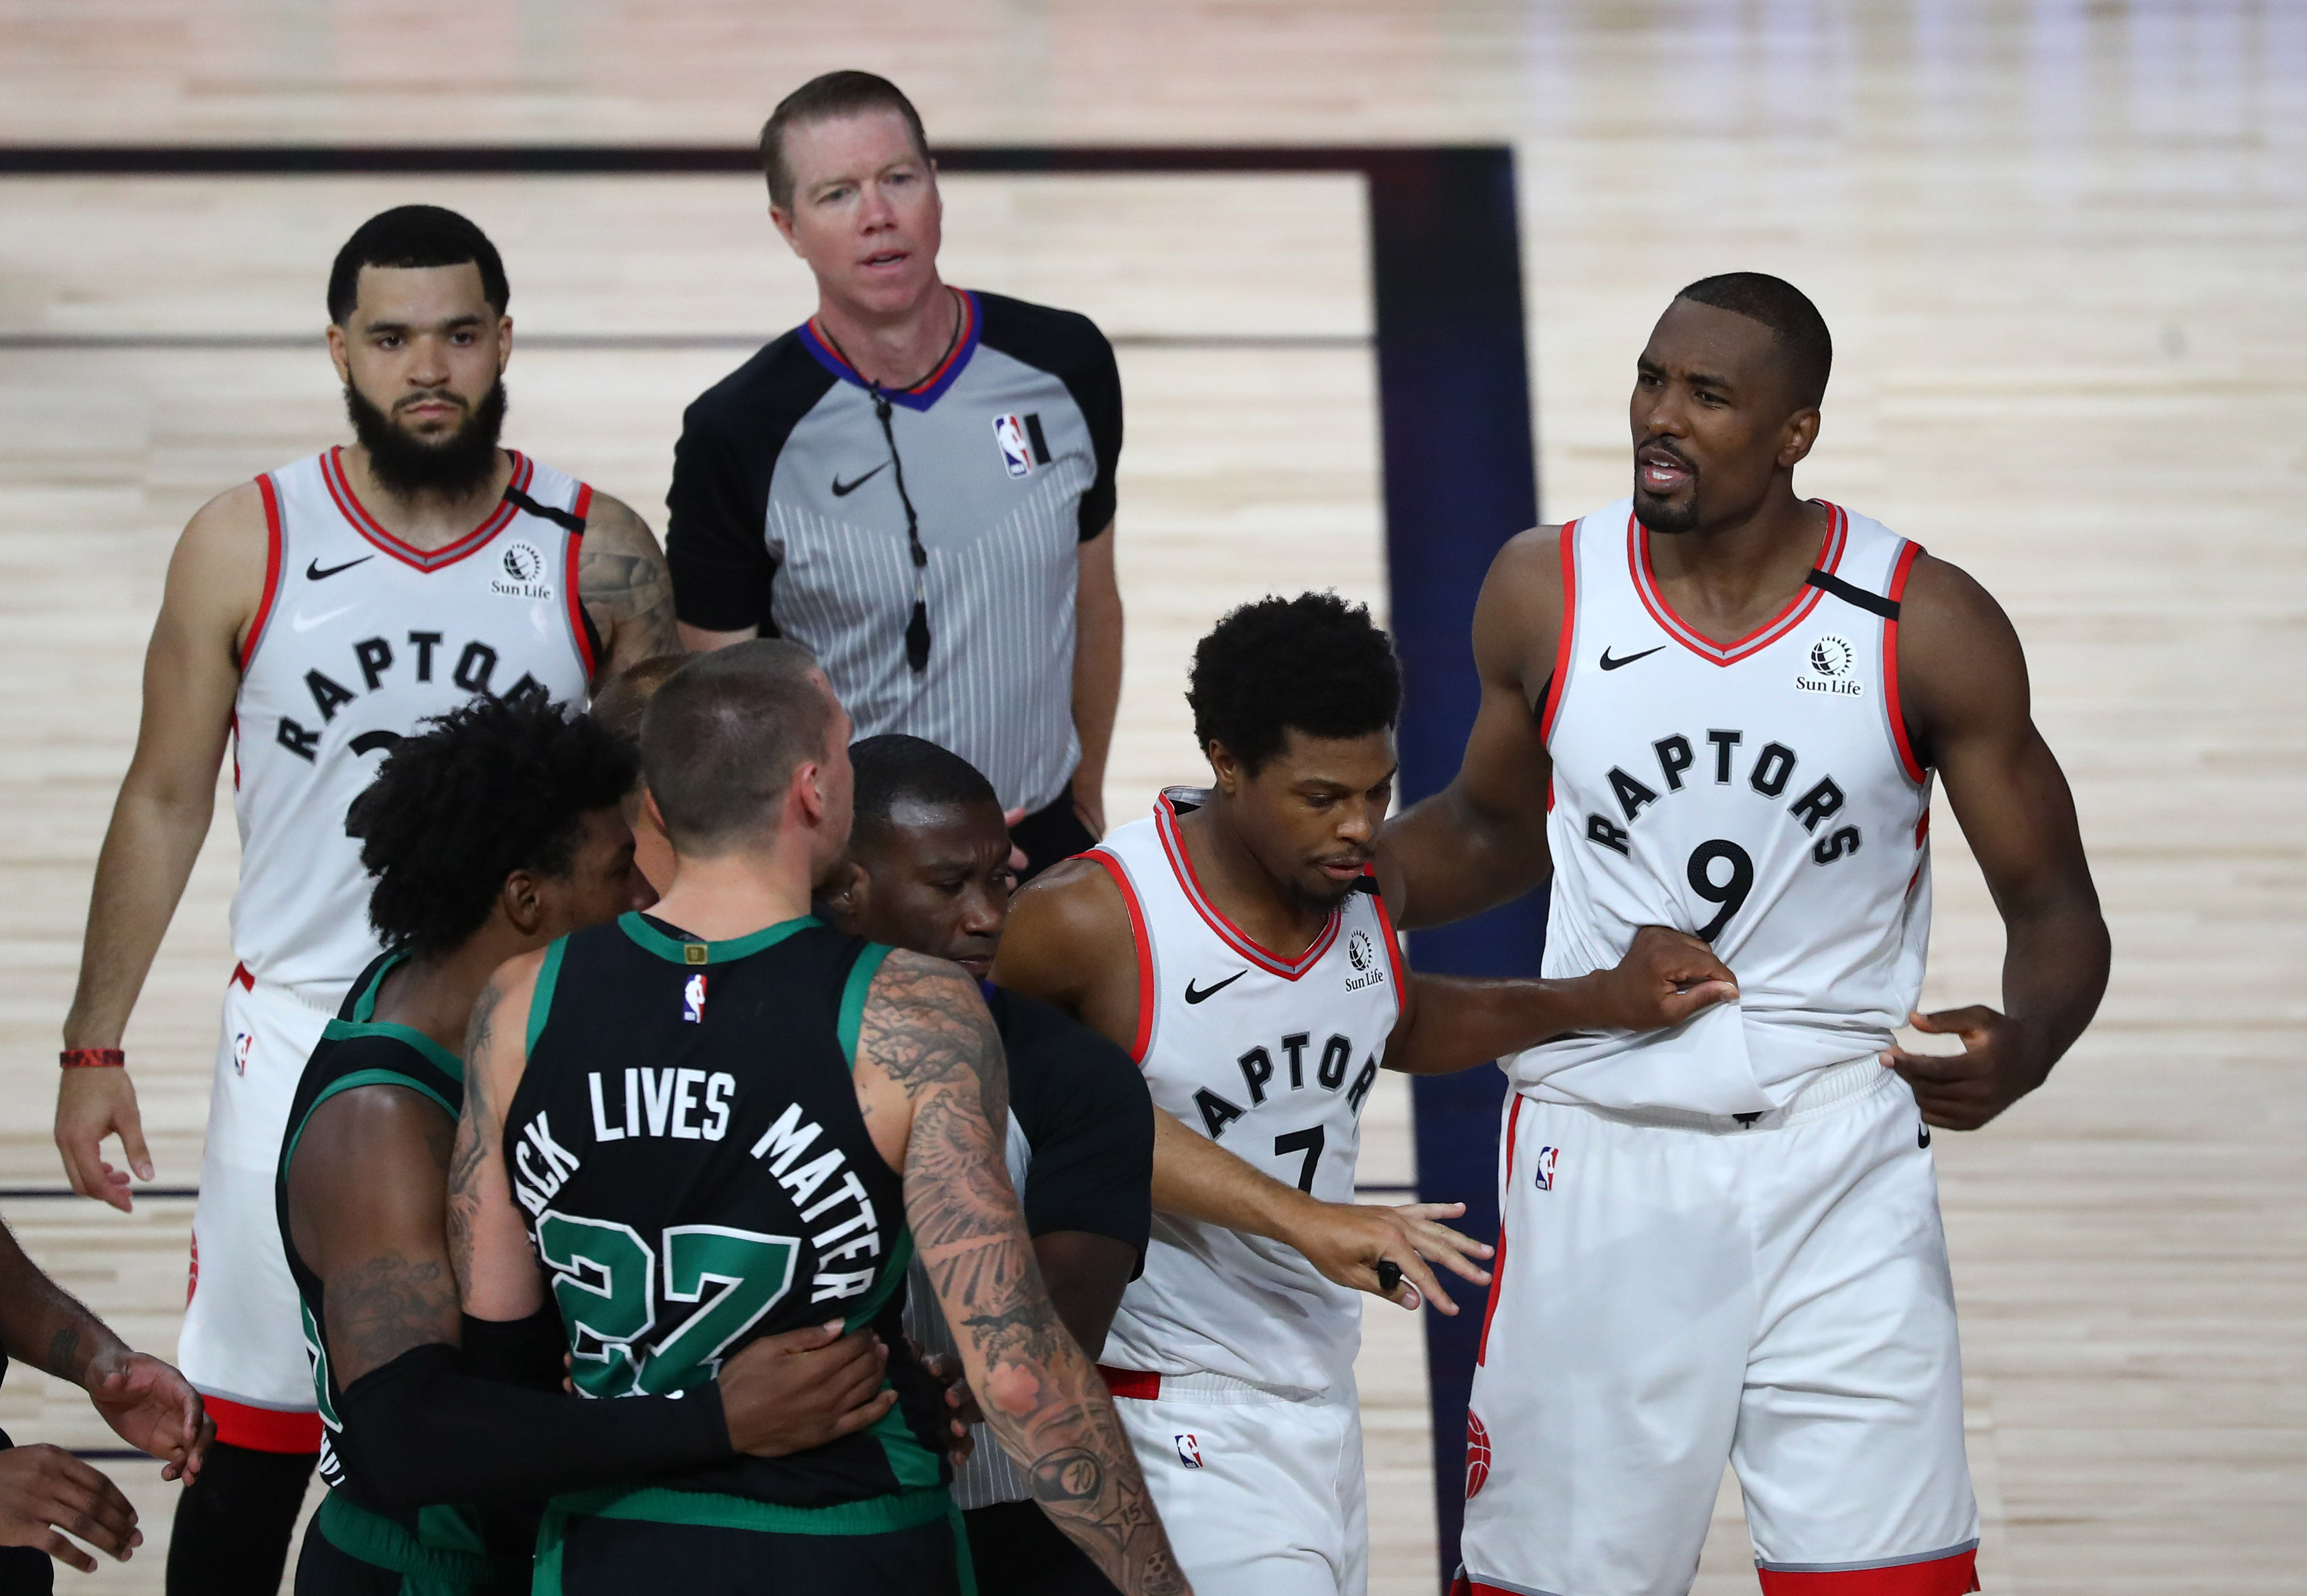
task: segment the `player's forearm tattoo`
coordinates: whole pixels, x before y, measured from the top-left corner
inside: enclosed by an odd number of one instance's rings
[[[459,1300],[447,1272],[436,1259],[409,1260],[397,1252],[371,1258],[348,1274],[327,1282],[325,1298],[328,1336],[342,1368],[367,1370],[380,1368],[410,1349],[442,1341],[456,1327]]]
[[[622,509],[598,518],[580,546],[579,578],[580,599],[608,637],[614,666],[620,669],[662,654],[681,652],[672,588],[665,558],[644,523]]]
[[[493,1035],[493,1015],[502,994],[493,979],[484,989],[475,1005],[465,1042],[464,1097],[449,1166],[445,1230],[450,1260],[460,1298],[472,1295],[472,1233],[482,1206],[480,1171],[499,1129],[486,1091],[485,1057]]]
[[[1134,1596],[1169,1596],[1188,1588],[1129,1446],[1095,1371],[1057,1316],[1035,1268],[1017,1201],[1004,1173],[1001,1132],[1008,1113],[1006,1066],[988,1015],[965,979],[942,962],[901,952],[891,955],[876,978],[863,1018],[860,1048],[908,1092],[914,1114],[904,1174],[907,1213],[924,1266],[973,1371],[982,1409],[1004,1448],[1024,1464],[1042,1508],[1121,1590]]]

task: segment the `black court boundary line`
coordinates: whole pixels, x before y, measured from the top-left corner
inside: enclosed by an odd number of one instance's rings
[[[1506,146],[950,146],[936,151],[941,170],[956,174],[1359,174],[1368,195],[1391,617],[1406,682],[1400,751],[1405,803],[1438,791],[1454,772],[1479,699],[1468,635],[1479,587],[1498,546],[1537,521],[1537,495],[1513,153]],[[757,173],[751,146],[257,145],[0,147],[0,177],[284,177],[356,175],[652,176]],[[1505,1078],[1495,1069],[1413,1080],[1420,1196],[1428,1201],[1464,1201],[1463,1230],[1493,1236],[1498,1215],[1492,1180]],[[1426,1316],[1432,1401],[1439,1583],[1445,1588],[1455,1564],[1462,1509],[1463,1435],[1474,1353],[1484,1316],[1479,1297],[1464,1288],[1457,1317]],[[1468,975],[1525,974],[1539,968],[1545,930],[1543,894],[1458,925],[1412,935],[1413,957],[1421,968]]]

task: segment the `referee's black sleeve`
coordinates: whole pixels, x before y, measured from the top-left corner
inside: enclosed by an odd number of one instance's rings
[[[1123,419],[1121,385],[1111,343],[1092,325],[1089,330],[1093,340],[1076,373],[1068,374],[1068,386],[1090,430],[1096,465],[1093,481],[1082,497],[1079,512],[1081,539],[1085,542],[1100,535],[1114,519],[1117,503],[1115,479],[1122,444]]]
[[[1036,1000],[996,988],[992,1008],[1010,1064],[1013,1109],[1032,1148],[1023,1206],[1032,1236],[1074,1230],[1121,1240],[1138,1251],[1141,1265],[1150,1230],[1154,1137],[1153,1104],[1142,1075],[1124,1051],[1096,1032]]]
[[[693,402],[684,414],[667,501],[666,553],[678,621],[702,630],[720,631],[766,630],[774,567],[766,543],[768,508],[777,459],[796,423],[822,398],[833,381],[788,332]]]

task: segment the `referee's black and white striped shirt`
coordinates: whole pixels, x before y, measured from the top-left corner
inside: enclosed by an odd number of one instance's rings
[[[870,387],[810,322],[776,340],[688,408],[669,496],[667,550],[680,621],[708,631],[759,630],[800,641],[816,653],[861,738],[894,731],[919,736],[953,751],[988,776],[1005,806],[1037,811],[1063,794],[1080,756],[1071,713],[1078,546],[1111,523],[1122,428],[1119,380],[1109,342],[1085,316],[992,295],[961,292],[963,330],[947,362],[911,390],[892,390],[887,435]],[[931,646],[925,670],[911,669],[905,639],[916,591],[906,530],[905,497],[918,516]]]

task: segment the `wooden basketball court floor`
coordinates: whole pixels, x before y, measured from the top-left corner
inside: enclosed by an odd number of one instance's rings
[[[836,64],[888,72],[952,142],[1514,142],[1517,151],[1544,513],[1561,519],[1625,491],[1625,387],[1648,323],[1680,283],[1723,269],[1778,270],[1815,296],[1837,334],[1838,366],[1806,489],[1859,506],[1977,572],[2011,610],[2031,653],[2038,717],[2072,777],[2116,942],[2115,976],[2099,1021],[2046,1088],[1984,1132],[1936,1144],[1966,1335],[1971,1455],[1986,1522],[1981,1573],[1994,1592],[2259,1592],[2307,1588],[2306,1086],[2299,1082],[2307,753],[2294,674],[2307,659],[2297,510],[2306,486],[2307,17],[2290,4],[1830,4],[1221,5],[482,4],[0,0],[0,142],[741,143],[785,89]],[[133,733],[138,664],[174,530],[212,492],[339,437],[342,416],[318,338],[327,260],[362,216],[411,198],[465,208],[499,240],[515,286],[511,440],[587,476],[660,525],[670,447],[686,399],[808,308],[806,276],[768,232],[759,184],[729,178],[0,180],[0,1209],[35,1256],[141,1347],[173,1351],[191,1203],[148,1196],[127,1218],[66,1197],[47,1136],[56,1029],[68,1000],[91,862]],[[947,182],[949,277],[1090,312],[1117,338],[1128,402],[1119,547],[1131,632],[1109,806],[1120,819],[1196,768],[1179,692],[1191,640],[1232,602],[1312,585],[1385,601],[1364,217],[1352,177],[969,177]],[[227,799],[128,1038],[164,1188],[194,1183],[235,852]],[[1418,1322],[1373,1307],[1363,1361],[1377,1592],[1431,1590],[1433,1532]],[[1951,816],[1942,816],[1930,1005],[1995,1000],[2001,939]],[[110,1443],[82,1403],[20,1366],[0,1393],[0,1422],[20,1440]],[[171,1496],[152,1465],[120,1463],[150,1537],[135,1561],[66,1589],[157,1592]],[[1407,1093],[1372,1099],[1363,1180],[1411,1180]],[[1752,1590],[1735,1496],[1725,1491],[1696,1590]]]

